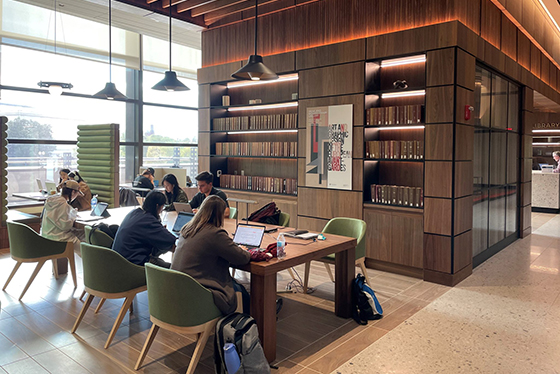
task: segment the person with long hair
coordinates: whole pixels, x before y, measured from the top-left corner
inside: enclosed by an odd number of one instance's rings
[[[56,186],[57,192],[60,192],[63,186],[64,182],[65,182],[69,179],[68,176],[68,174],[72,171],[68,170],[70,169],[64,168],[59,171],[59,179],[57,187]]]
[[[176,176],[173,174],[166,174],[162,180],[163,187],[165,188],[165,193],[167,201],[167,205],[164,210],[170,211],[174,211],[175,209],[173,205],[174,202],[184,203],[188,203],[188,197],[179,185]]]
[[[165,205],[166,201],[165,195],[158,191],[151,191],[146,197],[141,208],[134,209],[123,220],[116,234],[112,248],[132,263],[143,266],[147,262],[168,268],[171,264],[159,258],[161,254],[174,250],[176,238],[161,224],[160,215]]]
[[[74,248],[80,254],[79,247],[80,242],[84,240],[84,230],[74,227],[77,216],[77,210],[70,205],[70,202],[76,199],[80,194],[78,182],[68,180],[62,184],[60,195],[54,195],[49,197],[45,202],[42,218],[40,234],[46,238],[58,241],[74,242]]]
[[[78,183],[80,194],[69,203],[80,211],[91,210],[91,204],[92,194],[90,188],[81,176],[78,171],[71,171],[67,176],[69,181],[74,181]]]
[[[240,289],[241,285],[237,284],[231,276],[229,270],[230,265],[243,265],[249,263],[250,255],[248,251],[234,243],[228,234],[223,228],[226,205],[223,199],[216,195],[212,195],[205,198],[194,218],[181,229],[176,252],[171,265],[171,269],[178,270],[191,276],[212,292],[215,304],[222,313],[228,314],[236,310],[236,298],[235,291]],[[248,311],[248,298],[244,298],[244,310]]]

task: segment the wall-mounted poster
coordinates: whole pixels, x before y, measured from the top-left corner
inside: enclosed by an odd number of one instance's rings
[[[352,137],[353,104],[323,107],[307,108],[307,120],[306,175],[305,186],[352,190]]]

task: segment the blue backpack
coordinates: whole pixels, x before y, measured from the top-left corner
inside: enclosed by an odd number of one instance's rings
[[[367,325],[369,320],[376,320],[382,318],[383,310],[374,292],[365,281],[365,277],[359,273],[352,283],[353,318],[359,325]]]

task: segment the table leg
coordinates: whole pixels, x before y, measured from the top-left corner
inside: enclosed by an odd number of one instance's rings
[[[352,315],[352,305],[351,292],[352,282],[355,276],[355,247],[344,251],[336,253],[335,258],[335,315],[345,318],[350,318]]]
[[[251,314],[256,321],[262,346],[266,357],[269,362],[273,362],[276,358],[276,273],[263,276],[251,274]]]
[[[55,261],[57,261],[58,269],[58,275],[64,274],[68,273],[68,259],[66,258],[60,258]]]

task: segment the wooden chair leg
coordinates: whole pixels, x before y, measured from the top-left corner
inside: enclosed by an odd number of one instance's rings
[[[101,298],[101,299],[94,312],[94,314],[97,314],[103,305],[106,300],[105,298]]]
[[[141,366],[152,344],[155,339],[156,335],[159,330],[159,326],[155,324],[153,324],[148,335],[139,357],[135,366],[135,370],[138,370]]]
[[[35,278],[41,269],[45,262],[45,260],[38,262],[37,265],[30,278],[24,289],[18,299],[19,300],[23,299],[22,298],[25,294]]]
[[[84,317],[86,312],[94,298],[94,296],[90,294],[89,294],[81,310],[73,327],[71,331],[71,333],[75,333],[79,325]]]
[[[80,296],[79,299],[81,302],[82,300],[86,294],[86,291],[84,290]]]
[[[197,343],[186,374],[194,374],[197,365],[200,359],[202,352],[211,333],[215,324],[208,323],[207,327],[203,332],[198,335]]]
[[[53,271],[55,279],[58,280],[59,276],[58,267],[57,259],[52,259]]]
[[[21,265],[23,263],[18,261],[14,267],[7,280],[5,284],[2,289],[4,291],[10,282]]]
[[[308,283],[310,270],[310,262],[306,262],[305,264],[304,277],[304,285],[303,290],[304,294],[307,294]]]
[[[335,282],[330,266],[330,264],[326,263],[324,263],[326,269],[328,274],[331,281],[332,282],[334,283]]]
[[[119,327],[131,304],[134,297],[134,295],[126,298],[122,306],[115,322],[111,331],[104,347],[106,349],[108,348],[112,341]]]
[[[129,308],[129,312],[132,314],[134,311],[133,303],[134,299],[134,297],[133,297]]]
[[[292,268],[289,268],[287,269],[289,274],[294,281],[296,279],[294,274]]]
[[[74,252],[72,250],[72,252],[68,257],[69,263],[73,281],[74,287],[75,290],[77,287],[77,275],[76,271],[75,262]],[[81,300],[81,299],[83,296],[79,299]]]
[[[365,265],[365,258],[361,258],[361,259],[356,260],[356,263],[360,268],[366,280],[366,283],[371,286],[371,284],[368,276],[367,269]]]

